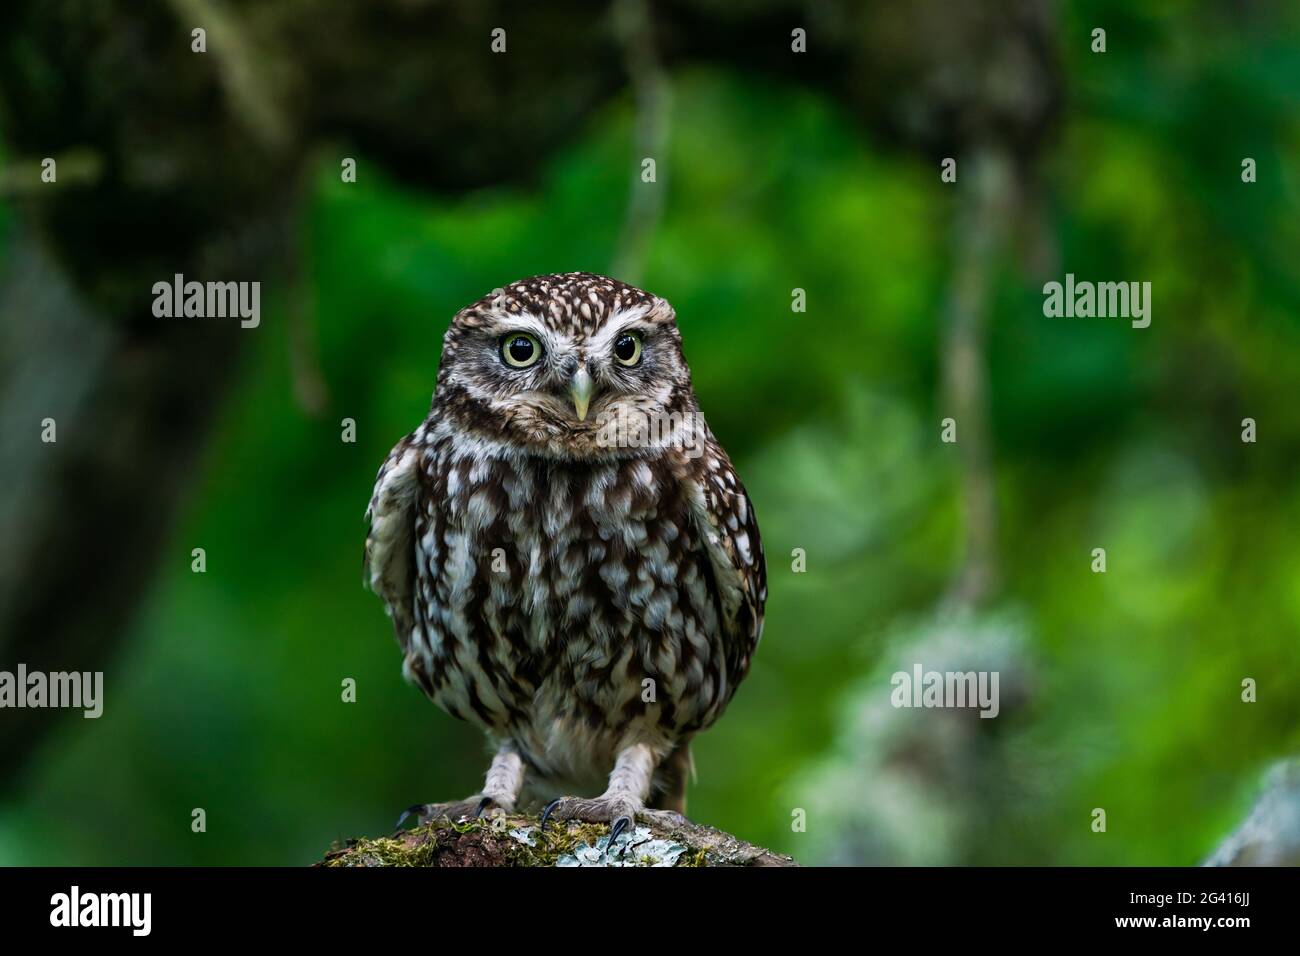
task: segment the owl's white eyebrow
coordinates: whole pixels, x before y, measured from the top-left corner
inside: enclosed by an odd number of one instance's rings
[[[652,311],[650,305],[641,305],[615,313],[608,322],[606,326],[620,326],[624,328],[641,323]]]
[[[492,313],[493,324],[492,328],[495,335],[503,335],[515,332],[527,332],[533,334],[541,341],[546,341],[550,334],[548,328],[540,318],[526,313]]]
[[[645,332],[650,332],[654,326],[643,321],[648,310],[639,309],[615,314],[589,341],[589,347],[598,351],[612,347],[614,340],[620,335],[630,330]]]

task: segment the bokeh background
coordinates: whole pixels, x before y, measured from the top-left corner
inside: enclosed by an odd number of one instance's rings
[[[493,3],[11,3],[0,17],[0,469],[0,668],[103,669],[104,717],[0,711],[0,864],[307,864],[340,838],[384,832],[405,805],[473,793],[486,766],[483,740],[404,685],[388,620],[361,582],[362,517],[378,463],[426,413],[449,316],[493,287],[530,274],[587,269],[634,281],[674,302],[702,408],[748,484],[765,536],[770,588],[765,636],[750,676],[721,722],[698,740],[690,816],[811,863],[1196,864],[1247,812],[1268,766],[1300,750],[1300,216],[1300,9],[1288,2],[1038,3],[559,3],[529,12]],[[890,708],[890,673],[912,667],[1001,671],[1001,716]],[[263,323],[153,319],[151,285],[173,275],[263,281]],[[1152,282],[1152,323],[1043,317],[1042,285],[1069,272],[1084,280]],[[190,27],[207,25],[209,53],[191,53]],[[59,158],[58,184],[39,182],[42,157]],[[46,415],[58,419],[58,444],[38,440]],[[957,444],[939,441],[943,418],[957,419]],[[656,157],[657,182],[640,182],[642,157]],[[957,159],[957,183],[941,182],[940,161]],[[792,29],[806,29],[808,53],[790,51]],[[507,29],[507,53],[488,49],[496,26]],[[356,158],[357,182],[340,181],[342,158]],[[1242,679],[1258,681],[1258,702],[1242,703]],[[1107,549],[1107,573],[1092,573],[1093,548]],[[190,571],[195,547],[206,549],[207,573]],[[207,811],[207,833],[190,830],[195,807]],[[1258,441],[1242,442],[1242,419],[1257,421]]]

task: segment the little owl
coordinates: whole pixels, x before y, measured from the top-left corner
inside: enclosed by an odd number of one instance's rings
[[[680,820],[691,763],[689,741],[719,718],[746,673],[762,630],[766,586],[764,557],[752,505],[726,454],[702,420],[671,305],[663,299],[609,278],[574,272],[514,282],[458,312],[448,329],[430,411],[424,422],[396,445],[379,470],[370,504],[365,559],[369,586],[383,599],[404,655],[404,673],[447,713],[482,727],[495,750],[482,792],[464,801],[420,806],[421,818],[475,816],[495,807],[513,812],[526,781],[530,795],[553,800],[547,816],[612,823],[615,836],[638,818]]]

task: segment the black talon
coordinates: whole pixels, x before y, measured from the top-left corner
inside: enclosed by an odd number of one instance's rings
[[[628,827],[631,823],[630,819],[626,816],[622,816],[615,820],[611,828],[609,838],[605,850],[605,856],[608,856],[609,852],[613,847],[617,839]]]
[[[540,819],[539,828],[539,832],[544,831],[547,823],[553,811],[563,800],[563,798],[557,798],[546,806]]]
[[[475,818],[481,818],[485,810],[492,802],[492,798],[488,797],[483,797],[478,804],[475,814]]]
[[[409,807],[402,811],[395,825],[394,832],[398,832],[402,830],[403,823],[414,814],[421,813],[426,809],[427,804],[417,804]]]

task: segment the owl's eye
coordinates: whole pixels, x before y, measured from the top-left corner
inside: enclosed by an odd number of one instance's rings
[[[520,332],[506,334],[501,341],[501,355],[504,362],[511,367],[520,369],[530,367],[538,361],[542,354],[542,348],[536,338],[529,334]]]
[[[627,367],[635,366],[640,360],[642,349],[642,342],[640,334],[633,332],[625,332],[616,339],[614,345],[614,356],[619,363]]]

